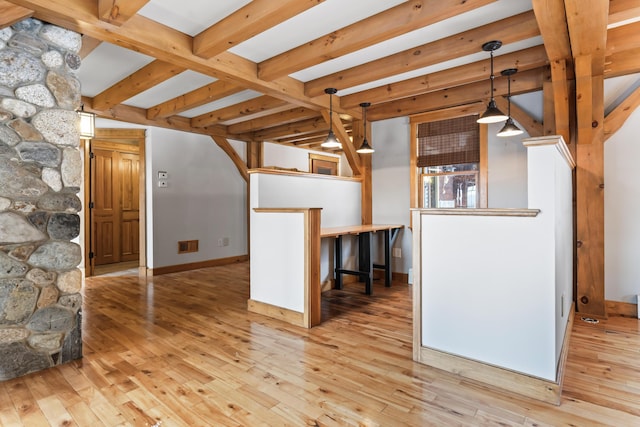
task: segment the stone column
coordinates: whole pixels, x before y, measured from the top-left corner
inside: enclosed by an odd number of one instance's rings
[[[82,258],[80,245],[71,241],[79,236],[81,202],[77,195],[82,181],[82,163],[79,148],[78,119],[76,112],[80,104],[80,84],[74,73],[80,65],[81,36],[74,32],[33,19],[28,19],[0,31],[0,380],[6,380],[82,357],[81,322],[81,298],[82,274],[78,267]]]

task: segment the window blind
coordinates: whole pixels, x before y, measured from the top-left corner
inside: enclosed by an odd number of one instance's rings
[[[479,127],[476,116],[466,116],[462,117],[418,124],[417,134],[418,142],[418,150],[417,167],[439,166],[464,163],[480,162],[479,137]]]

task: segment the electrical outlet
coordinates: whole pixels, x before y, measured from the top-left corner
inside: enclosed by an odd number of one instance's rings
[[[222,246],[228,246],[229,244],[229,239],[228,237],[224,237],[222,240]]]
[[[392,253],[393,257],[397,258],[401,258],[402,256],[402,252],[401,248],[393,248],[393,252]]]

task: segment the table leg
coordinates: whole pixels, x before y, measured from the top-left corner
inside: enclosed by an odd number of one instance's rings
[[[365,282],[365,292],[368,296],[372,294],[373,266],[373,253],[372,255],[373,246],[371,240],[371,232],[364,232],[359,235],[359,270],[365,272],[361,277]]]
[[[389,230],[384,230],[384,255],[385,261],[384,259],[385,269],[385,286],[390,288],[392,277],[391,258],[390,254],[391,246],[391,239]]]
[[[342,275],[339,270],[342,268],[342,236],[337,236],[335,239],[335,248],[334,253],[335,263],[334,268],[335,274],[334,289],[342,289]]]

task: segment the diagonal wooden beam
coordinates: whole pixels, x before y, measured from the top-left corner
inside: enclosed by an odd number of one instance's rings
[[[370,102],[374,104],[417,95],[441,89],[458,86],[477,81],[487,80],[490,61],[488,59],[413,78],[340,97],[341,106],[346,109],[354,108],[362,102]],[[541,45],[508,54],[495,57],[494,63],[495,71],[510,68],[516,68],[521,72],[531,69],[538,68],[548,63],[547,57],[544,47]]]
[[[100,109],[105,109],[118,104],[184,71],[185,68],[166,62],[155,60],[94,97],[93,103],[95,108]]]
[[[482,51],[482,44],[490,39],[500,40],[505,44],[515,42],[536,36],[540,34],[533,12],[526,12],[505,19],[410,49],[347,69],[305,83],[305,92],[309,96],[319,96],[327,86],[342,89],[410,71]]]
[[[210,58],[221,53],[262,32],[324,1],[325,0],[254,0],[194,37],[193,44],[194,54],[204,58]]]
[[[543,136],[543,127],[542,123],[532,117],[524,110],[517,105],[511,102],[511,117],[518,122],[531,137]],[[497,105],[500,110],[506,113],[508,110],[508,102],[506,98],[500,97],[496,97],[495,100]]]
[[[331,114],[326,110],[321,111],[323,117],[327,124],[332,123],[332,129],[338,140],[342,145],[342,149],[355,177],[362,175],[362,167],[360,157],[352,143],[348,133],[343,124],[338,114]]]
[[[34,10],[34,16],[47,22],[129,49],[154,57],[160,60],[222,80],[231,82],[294,104],[319,111],[330,107],[327,97],[310,98],[305,95],[303,85],[300,81],[286,77],[267,82],[257,77],[257,64],[226,51],[209,60],[193,55],[193,37],[139,15],[132,16],[125,25],[118,27],[106,24],[98,19],[96,15],[94,2],[83,0],[11,0],[12,3]],[[339,106],[333,110],[345,113],[357,118],[361,116],[360,110],[342,111]]]
[[[245,89],[226,81],[216,81],[209,84],[159,104],[148,109],[147,116],[149,119],[169,117],[214,101],[239,92]]]
[[[204,127],[209,125],[228,121],[242,117],[244,119],[256,118],[271,114],[278,111],[291,108],[290,104],[282,100],[273,98],[269,96],[261,96],[241,103],[203,114],[199,116],[192,118],[191,122],[193,127]]]
[[[420,0],[415,0],[406,2],[346,27],[338,30],[264,61],[260,63],[258,75],[262,79],[269,81],[318,64],[324,61],[344,55],[400,35],[429,25],[462,13],[467,12],[490,3],[495,0],[442,0],[436,1]]]
[[[211,137],[216,144],[224,151],[231,160],[238,170],[243,179],[247,182],[249,181],[249,177],[247,165],[245,163],[226,138],[219,136],[212,135]]]
[[[244,133],[300,121],[317,117],[321,114],[316,111],[301,107],[297,107],[297,108],[284,111],[258,118],[255,118],[231,125],[228,126],[228,130],[230,134],[239,133]]]
[[[0,0],[0,29],[10,26],[22,20],[26,19],[30,17],[34,14],[34,11],[28,8],[23,7],[4,0]]]
[[[618,131],[624,124],[629,117],[640,105],[640,88],[636,88],[630,95],[605,117],[604,129],[605,141]]]
[[[449,89],[432,92],[391,102],[375,105],[369,108],[367,116],[371,121],[381,120],[396,117],[407,116],[424,112],[473,103],[482,100],[486,101],[490,96],[488,82],[477,82]],[[542,89],[543,83],[548,79],[546,66],[538,69],[521,72],[514,76],[511,87],[513,94],[524,93]],[[507,95],[507,80],[503,77],[495,77],[494,96]]]
[[[100,19],[111,24],[119,26],[123,25],[125,23],[141,9],[150,0],[98,0],[98,15]]]

